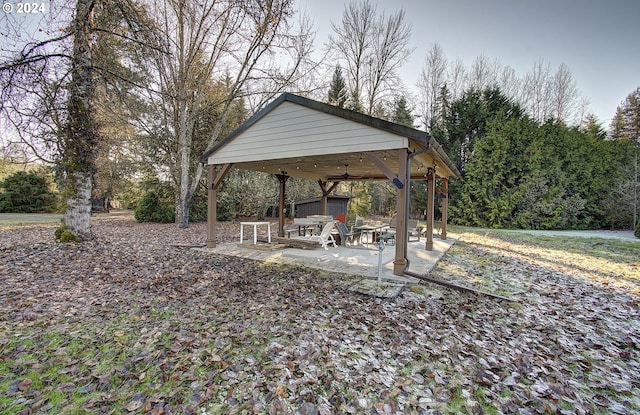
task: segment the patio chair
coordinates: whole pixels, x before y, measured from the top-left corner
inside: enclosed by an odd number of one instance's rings
[[[391,219],[389,223],[389,227],[384,230],[379,237],[378,240],[383,239],[387,244],[391,240],[395,245],[395,243],[397,216],[395,214]],[[420,241],[420,236],[422,232],[419,224],[417,220],[413,219],[407,219],[407,238],[410,243],[412,237],[417,237],[416,241]]]
[[[357,239],[359,243],[361,236],[361,232],[357,231],[350,231],[345,224],[341,222],[337,222],[336,224],[343,246],[346,246],[349,239],[350,239],[353,245],[354,240]]]
[[[313,235],[305,239],[319,242],[325,250],[328,250],[328,244],[331,243],[335,247],[337,247],[336,241],[331,233],[335,223],[335,221],[328,221],[324,226],[321,233],[318,235]]]

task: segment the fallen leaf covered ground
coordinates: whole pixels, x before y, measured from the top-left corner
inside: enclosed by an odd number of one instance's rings
[[[95,240],[79,244],[54,243],[52,225],[0,229],[0,414],[283,414],[578,413],[640,413],[640,243],[575,238],[570,240],[517,235],[512,233],[466,231],[430,276],[515,299],[503,302],[430,284],[410,286],[393,300],[358,295],[346,290],[357,278],[299,267],[269,264],[209,254],[170,244],[200,244],[206,239],[203,223],[182,231],[173,225],[138,224],[131,220],[94,221]],[[222,224],[221,238],[236,239],[237,225]]]

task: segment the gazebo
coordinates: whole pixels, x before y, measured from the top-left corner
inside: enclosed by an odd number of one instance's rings
[[[286,183],[289,177],[307,178],[318,182],[323,198],[323,214],[326,214],[326,198],[340,181],[359,180],[387,180],[393,183],[397,191],[397,242],[395,246],[394,275],[403,275],[407,266],[407,227],[410,180],[427,180],[428,186],[427,224],[425,250],[433,250],[433,224],[435,204],[436,178],[441,178],[442,214],[441,238],[446,240],[448,182],[451,177],[459,177],[459,172],[438,143],[425,132],[285,92],[244,123],[200,157],[200,162],[208,166],[208,223],[207,248],[216,247],[216,213],[217,191],[224,177],[231,167],[274,174],[279,180],[280,188],[278,236],[284,236],[284,218]]]

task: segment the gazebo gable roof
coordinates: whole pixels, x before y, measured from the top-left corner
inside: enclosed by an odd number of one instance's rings
[[[266,163],[276,160],[286,160],[290,164],[304,161],[330,159],[338,166],[350,163],[346,157],[335,157],[334,155],[354,154],[370,152],[379,152],[404,148],[426,148],[431,146],[432,159],[437,158],[445,168],[447,175],[458,175],[457,171],[440,147],[426,132],[292,94],[284,93],[244,123],[200,157],[200,162],[212,165],[230,163],[247,166],[259,170],[256,163]]]

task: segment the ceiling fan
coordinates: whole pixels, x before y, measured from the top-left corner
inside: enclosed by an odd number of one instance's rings
[[[330,180],[334,180],[333,181],[337,180],[362,179],[362,176],[354,176],[348,173],[348,164],[345,164],[345,171],[342,175],[336,176],[331,176],[326,179]]]

